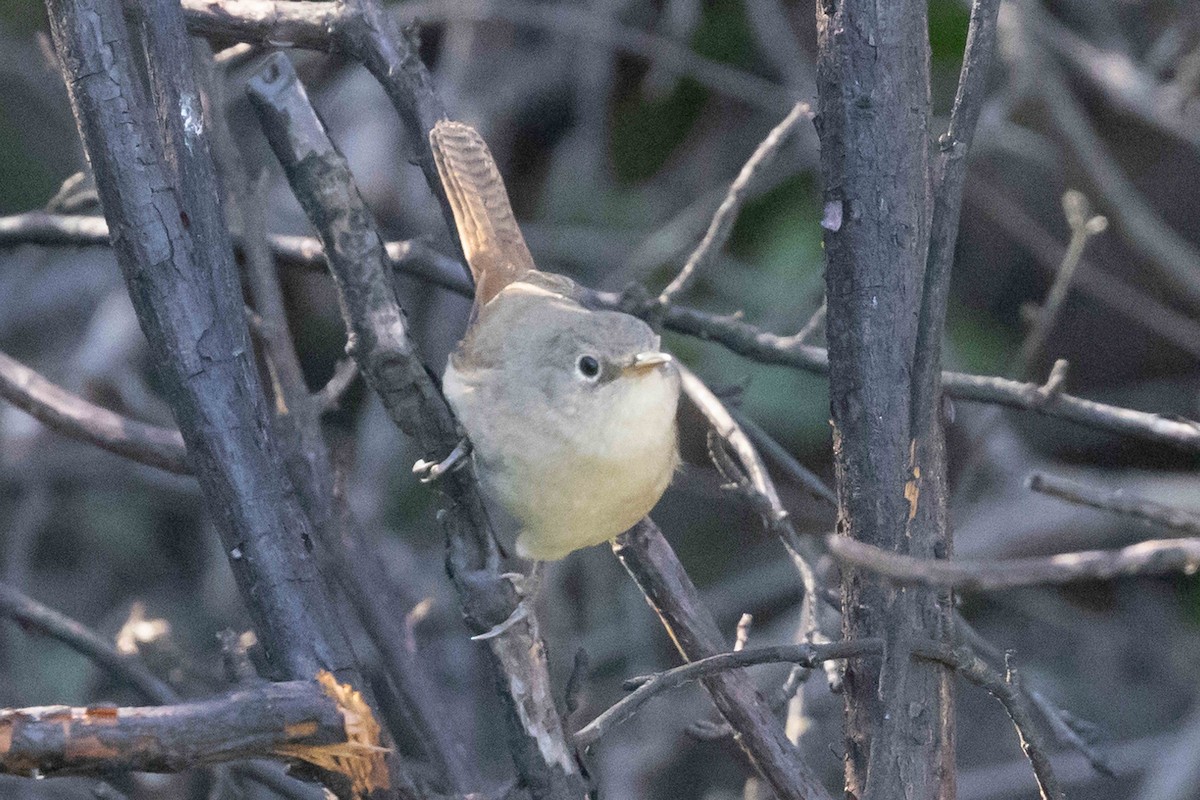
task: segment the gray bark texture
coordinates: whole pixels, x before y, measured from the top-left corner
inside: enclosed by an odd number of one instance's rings
[[[848,0],[818,7],[818,126],[828,224],[825,234],[830,389],[839,505],[838,533],[893,551],[928,557],[946,554],[944,456],[939,425],[932,425],[918,447],[917,434],[933,407],[916,408],[913,373],[933,205],[931,190],[929,56],[925,3],[914,0],[887,5]],[[909,658],[912,640],[946,638],[950,624],[949,594],[923,588],[896,588],[863,571],[846,570],[843,581],[843,628],[846,639],[883,638],[884,658],[848,662],[845,683],[847,796],[873,799],[954,797],[953,701],[945,667]]]

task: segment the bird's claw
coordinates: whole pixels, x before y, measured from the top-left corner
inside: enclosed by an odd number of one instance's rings
[[[527,617],[529,614],[527,603],[530,601],[526,598],[522,598],[513,611],[504,621],[494,626],[487,631],[470,637],[472,641],[485,641],[499,636]]]
[[[421,483],[430,483],[446,473],[458,469],[466,463],[466,458],[469,452],[468,440],[462,439],[446,458],[439,462],[435,462],[421,459],[416,462],[413,467],[413,473],[418,476]]]
[[[514,625],[530,616],[530,605],[540,589],[543,573],[543,562],[535,561],[528,575],[518,572],[512,572],[502,573],[499,577],[510,582],[513,586],[520,598],[515,608],[505,620],[482,633],[470,637],[472,641],[484,641],[497,637],[511,629]]]

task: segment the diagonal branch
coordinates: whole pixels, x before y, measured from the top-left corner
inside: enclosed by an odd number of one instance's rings
[[[710,613],[704,607],[697,590],[658,528],[648,517],[613,541],[613,550],[641,589],[685,659],[692,661],[722,653],[727,646]],[[738,741],[751,762],[779,797],[789,800],[804,798],[827,800],[830,796],[786,736],[783,727],[747,675],[736,671],[716,674],[706,680],[705,685],[718,709],[738,734]]]
[[[712,263],[728,240],[739,212],[747,198],[757,176],[772,163],[784,145],[801,123],[811,119],[812,113],[808,103],[797,103],[758,145],[729,188],[701,241],[674,279],[665,287],[657,299],[658,304],[665,307],[688,288],[698,274]]]
[[[178,431],[135,421],[89,402],[67,391],[5,354],[0,353],[0,397],[25,411],[50,428],[70,437],[90,443],[121,456],[180,475],[191,474],[183,441]]]
[[[1027,483],[1030,490],[1052,496],[1064,501],[1139,519],[1162,526],[1189,536],[1200,537],[1200,513],[1155,502],[1141,497],[1129,495],[1120,490],[1104,490],[1064,478],[1042,473],[1034,473],[1029,476]]]
[[[415,440],[425,458],[441,458],[460,442],[457,424],[409,338],[407,322],[388,280],[389,261],[369,211],[354,182],[344,158],[328,138],[286,56],[276,53],[250,82],[249,93],[267,137],[297,197],[322,240],[339,295],[349,335],[348,349],[371,388],[379,394],[393,421]],[[509,706],[512,749],[520,772],[537,797],[582,796],[584,789],[552,699],[544,651],[535,617],[531,614],[491,641],[494,668],[499,673]],[[469,626],[481,633],[513,613],[518,599],[498,573],[495,546],[477,488],[469,472],[461,470],[442,476],[442,521],[449,543],[448,567],[458,589]]]

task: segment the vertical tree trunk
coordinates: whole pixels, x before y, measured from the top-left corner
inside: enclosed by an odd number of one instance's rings
[[[924,0],[880,4],[865,0],[822,0],[818,7],[818,116],[825,198],[830,385],[841,534],[891,550],[926,556],[945,553],[944,472],[939,430],[917,450],[913,418],[913,363],[931,216],[929,122],[929,50]],[[952,699],[942,669],[910,658],[908,645],[914,638],[935,638],[945,631],[949,608],[936,591],[918,588],[895,589],[867,574],[848,570],[843,580],[843,625],[846,638],[882,637],[886,643],[883,661],[858,660],[848,663],[846,678],[846,796],[872,799],[950,797],[953,792]]]

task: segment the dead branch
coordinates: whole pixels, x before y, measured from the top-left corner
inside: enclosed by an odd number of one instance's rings
[[[1155,441],[1189,452],[1200,452],[1200,423],[1104,404],[1063,393],[1044,403],[1037,396],[1041,385],[1002,378],[946,371],[941,374],[943,394],[961,400],[1030,411],[1098,430]],[[734,317],[717,315],[674,303],[666,310],[663,323],[668,329],[704,340],[716,342],[737,354],[762,364],[786,366],[820,375],[828,375],[827,349],[806,344],[795,337],[772,334]],[[102,237],[92,217],[60,217],[37,211],[14,217],[0,218],[0,244],[39,243],[61,245],[100,244],[107,241],[107,226]],[[386,244],[391,268],[470,298],[472,292],[461,263],[416,241],[399,241]],[[281,264],[318,270],[325,265],[319,241],[311,237],[272,235],[272,250]],[[585,289],[589,304],[602,308],[626,309],[620,294]]]
[[[151,53],[149,74],[160,113],[155,117],[138,81],[122,10],[116,0],[47,0],[51,28],[75,114],[130,293],[209,508],[214,515],[242,595],[276,672],[294,679],[310,679],[325,668],[361,686],[360,676],[311,553],[311,526],[290,487],[272,431],[269,411],[253,364],[230,240],[217,200],[216,178],[205,140],[199,95],[192,72],[191,52],[178,7],[162,4],[145,8],[144,44]],[[393,775],[398,791],[414,795],[400,771]]]
[[[652,675],[631,679],[625,683],[633,692],[616,703],[578,732],[577,738],[583,745],[592,743],[629,718],[654,696],[692,681],[734,670],[767,663],[791,663],[812,668],[828,660],[855,660],[883,655],[885,648],[884,640],[875,638],[836,642],[822,645],[803,644],[743,649],[735,652],[724,652]],[[1003,705],[1012,720],[1032,765],[1044,800],[1061,800],[1063,795],[1050,763],[1044,742],[1038,731],[1027,697],[1020,686],[1011,659],[1005,674],[1000,674],[966,647],[953,648],[943,643],[915,639],[911,644],[912,655],[918,658],[937,662],[955,671],[968,681],[988,691]]]
[[[937,411],[933,383],[940,374],[937,352],[914,354],[930,240],[930,217],[935,198],[930,195],[929,68],[926,3],[914,1],[890,5],[886,13],[869,1],[817,5],[817,129],[821,144],[829,381],[839,513],[838,535],[890,551],[909,550],[928,555],[950,546],[938,513],[944,466],[935,442],[927,428]],[[954,697],[943,668],[909,659],[911,640],[943,638],[951,612],[950,599],[929,590],[901,590],[868,574],[847,572],[842,575],[842,620],[846,639],[881,638],[885,642],[881,660],[849,662],[845,671],[845,792],[867,800],[902,800],[910,796],[946,798],[954,796]],[[941,337],[940,320],[925,314],[925,336]],[[931,283],[924,294],[931,297],[942,288]],[[931,354],[931,364],[913,368]]]
[[[663,672],[626,680],[625,687],[634,690],[576,732],[574,739],[578,746],[588,747],[634,715],[643,706],[656,695],[710,675],[734,669],[741,669],[761,664],[785,662],[812,668],[826,661],[878,654],[882,648],[882,641],[877,639],[866,639],[850,642],[837,642],[819,645],[803,644],[741,649],[709,656]]]
[[[339,757],[349,762],[379,760],[381,751],[377,742],[354,732],[355,710],[343,706],[316,681],[295,681],[242,689],[208,699],[162,706],[73,708],[61,706],[0,710],[0,772],[35,777],[75,774],[95,774],[117,769],[150,772],[175,772],[200,766],[252,758],[309,760]]]

